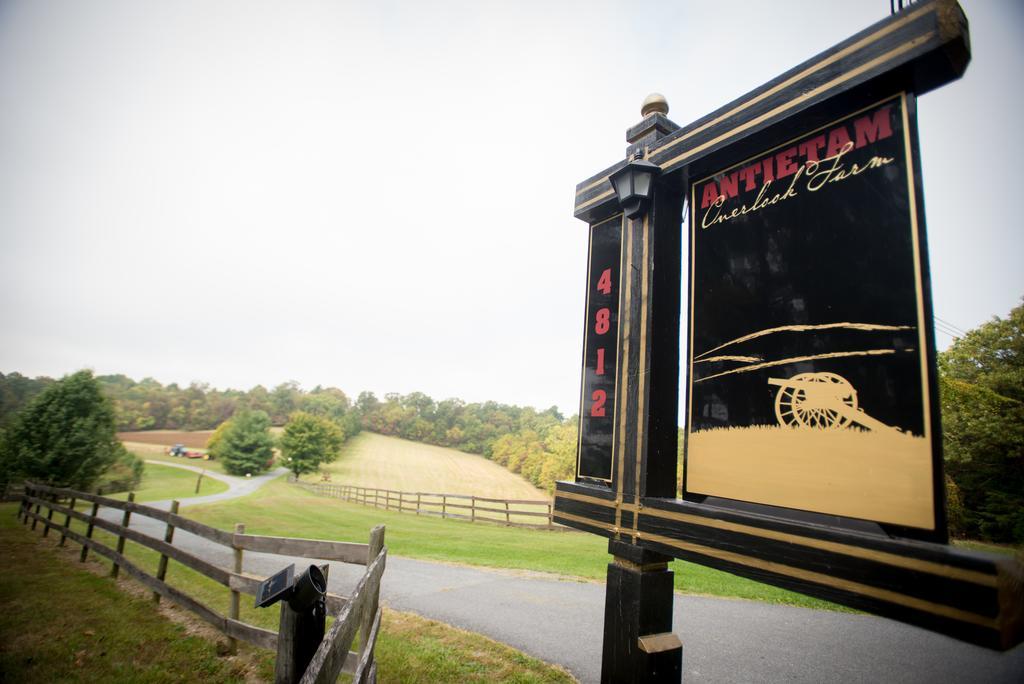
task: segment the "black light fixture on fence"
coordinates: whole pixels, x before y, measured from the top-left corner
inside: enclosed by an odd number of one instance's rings
[[[626,166],[613,173],[609,178],[618,200],[627,218],[632,219],[640,215],[645,211],[647,203],[652,195],[654,180],[661,170],[659,166],[640,158],[641,154],[638,150]]]

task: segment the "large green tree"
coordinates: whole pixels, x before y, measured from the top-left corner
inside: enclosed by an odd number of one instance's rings
[[[297,412],[292,414],[280,439],[280,447],[287,466],[296,476],[316,470],[322,462],[330,462],[336,459],[345,438],[343,431],[332,421],[323,417],[303,412]]]
[[[1024,542],[1024,304],[1013,309],[1006,319],[996,317],[954,341],[950,348],[939,355],[940,383],[946,471],[959,493],[962,509],[957,532],[999,542]]]
[[[129,456],[115,434],[115,417],[113,405],[104,395],[99,384],[90,371],[80,371],[51,384],[35,397],[15,416],[0,445],[0,470],[5,481],[25,478],[60,486],[83,490],[89,489],[106,470],[117,461],[131,461]]]
[[[232,418],[212,448],[211,453],[215,458],[223,461],[225,469],[229,474],[240,475],[257,474],[265,470],[273,461],[273,439],[269,433],[270,419],[264,411],[241,411]]]

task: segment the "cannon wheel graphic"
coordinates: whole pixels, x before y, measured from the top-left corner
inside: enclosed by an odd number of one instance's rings
[[[871,430],[898,430],[868,415],[858,407],[857,393],[851,383],[841,376],[827,372],[799,373],[789,379],[769,378],[768,384],[779,387],[775,400],[775,412],[779,424],[785,427],[825,430],[838,430],[855,423]]]

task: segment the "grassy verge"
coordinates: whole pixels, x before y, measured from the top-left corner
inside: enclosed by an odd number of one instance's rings
[[[382,682],[470,682],[549,683],[574,681],[566,672],[485,637],[407,613],[386,610],[377,646],[378,680]],[[81,676],[69,665],[78,656],[70,644],[62,646],[58,641],[45,658],[64,663],[63,669],[7,677],[6,660],[0,660],[0,681],[236,681],[232,672],[244,668],[250,681],[273,681],[273,653],[241,644],[238,658],[217,661],[228,663],[227,670],[206,672],[201,662],[164,678],[114,673],[93,678]],[[59,554],[53,549],[58,538],[53,531],[47,539],[41,541],[39,528],[33,533],[15,522],[16,504],[0,504],[0,546],[7,550],[9,537],[32,548],[44,547],[50,551],[39,556],[54,569],[49,582],[60,586],[66,574],[85,574],[96,587],[102,587],[105,596],[118,597],[117,585],[128,586],[145,597],[139,604],[143,613],[150,606],[148,590],[123,576],[116,583],[105,577],[111,563],[91,554],[88,564],[104,576],[78,571],[78,547],[69,541],[67,554]],[[221,614],[228,614],[230,590],[204,576],[171,561],[166,581]],[[253,609],[251,597],[243,596],[240,618],[245,622],[276,631],[278,624],[278,609]],[[124,554],[142,569],[154,571],[160,554],[128,541]],[[77,589],[69,589],[68,596],[53,603],[60,616],[78,609]],[[22,565],[15,558],[3,579],[18,587]],[[10,634],[20,633],[23,624],[33,619],[30,609],[11,622]],[[0,659],[7,657],[9,639],[6,623],[1,621]],[[187,622],[201,624],[206,632],[212,631],[185,610],[169,608]],[[93,537],[112,547],[117,543],[114,536],[97,529]],[[212,642],[189,647],[216,651],[216,645]],[[53,592],[40,589],[40,601],[48,601]],[[72,528],[83,532],[84,525],[72,520]],[[368,537],[368,527],[352,538]],[[148,652],[142,647],[130,655]],[[215,636],[214,641],[223,641],[223,636]],[[16,657],[25,658],[19,648]]]
[[[386,542],[392,555],[493,567],[540,571],[593,580],[605,579],[608,560],[606,540],[593,535],[575,532],[555,532],[511,528],[390,512],[313,495],[280,479],[249,496],[221,503],[188,507],[186,515],[223,529],[232,529],[235,522],[244,522],[251,533],[356,541],[363,541],[374,524],[387,525]],[[749,599],[815,608],[848,610],[837,605],[686,562],[674,561],[676,590],[684,592]]]
[[[953,539],[950,544],[963,549],[973,551],[979,551],[1007,556],[1019,556],[1024,557],[1024,545],[998,544],[979,541],[960,539]]]
[[[211,477],[203,477],[200,484],[199,494],[196,493],[196,483],[199,477],[199,473],[169,466],[147,463],[140,485],[134,490],[137,502],[144,502],[171,499],[180,499],[193,496],[200,496],[219,493],[228,490],[227,484]],[[123,500],[127,498],[127,492],[111,494],[111,498]]]
[[[245,681],[249,665],[242,659],[218,658],[214,642],[187,634],[184,626],[171,622],[153,610],[151,601],[120,592],[114,582],[72,564],[48,539],[40,544],[38,532],[31,533],[16,522],[13,505],[0,506],[0,545],[3,549],[4,570],[0,575],[0,681],[71,682],[116,681],[120,682]]]
[[[376,653],[379,664],[378,682],[412,684],[424,682],[469,682],[483,684],[494,682],[524,683],[528,682],[551,683],[576,681],[568,673],[483,636],[456,628],[409,613],[385,610],[381,630],[382,637],[378,642]]]

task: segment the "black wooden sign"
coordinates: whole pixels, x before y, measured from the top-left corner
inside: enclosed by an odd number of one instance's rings
[[[906,96],[901,92],[692,182],[690,200],[690,309],[685,498],[712,496],[914,528],[923,536],[945,541],[940,493],[941,453],[931,419],[937,391],[929,374],[927,299],[911,152],[917,149],[909,127]]]
[[[687,126],[676,126],[657,102],[627,134],[627,158],[577,185],[574,215],[591,226],[577,480],[556,483],[554,520],[607,538],[616,561],[609,566],[603,679],[642,681],[629,673],[678,671],[678,640],[670,639],[672,583],[666,560],[680,558],[865,610],[994,648],[1012,648],[1024,636],[1024,570],[1015,560],[966,551],[946,545],[943,481],[924,216],[916,135],[916,97],[962,76],[970,59],[966,19],[954,0],[926,0],[911,5]],[[611,181],[635,165],[661,172],[647,203],[627,219]],[[676,487],[679,391],[686,392],[683,487]],[[688,341],[683,389],[677,381],[681,335]],[[680,264],[680,235],[690,236],[690,264]],[[691,318],[680,325],[680,296],[687,299]]]

